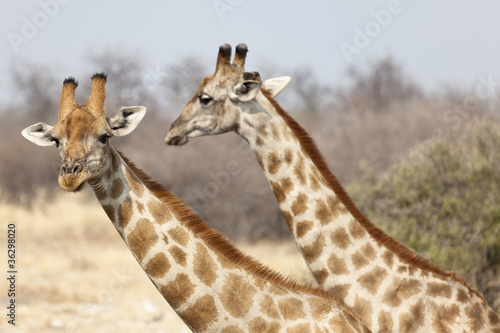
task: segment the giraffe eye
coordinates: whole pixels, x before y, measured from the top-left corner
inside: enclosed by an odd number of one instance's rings
[[[209,104],[209,103],[214,99],[209,96],[205,94],[199,97],[199,99],[201,104],[205,106]]]
[[[100,136],[98,140],[100,143],[105,144],[106,144],[108,140],[111,136],[108,134],[104,134]]]

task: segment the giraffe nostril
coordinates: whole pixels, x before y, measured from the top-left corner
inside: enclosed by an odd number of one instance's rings
[[[81,167],[80,164],[75,164],[77,165],[74,165],[72,169],[72,173],[76,175],[77,174],[81,171]]]

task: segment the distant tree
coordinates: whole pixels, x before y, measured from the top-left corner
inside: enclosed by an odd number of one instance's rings
[[[292,72],[293,80],[291,86],[298,100],[299,104],[303,105],[304,112],[312,113],[319,113],[322,109],[326,96],[330,89],[319,81],[312,69],[306,67],[297,69]]]
[[[193,57],[186,57],[181,59],[177,62],[166,67],[166,79],[162,82],[160,90],[163,98],[163,101],[166,105],[167,109],[172,110],[172,114],[175,118],[179,114],[187,103],[194,95],[203,77],[209,73],[199,58]]]
[[[59,103],[60,85],[56,85],[57,79],[60,79],[60,84],[64,78],[56,78],[51,69],[44,65],[31,63],[23,61],[18,61],[13,64],[11,71],[11,79],[16,97],[13,102],[17,107],[15,116],[28,115],[41,121],[49,121],[57,118],[53,115],[59,110]]]
[[[357,67],[350,67],[348,71],[348,77],[351,82],[347,87],[339,88],[334,95],[334,105],[337,110],[350,112],[355,111],[366,111],[381,112],[386,111],[389,107],[395,103],[409,100],[422,95],[420,88],[414,83],[406,77],[400,65],[395,62],[392,57],[385,57],[370,64],[367,70],[363,70]]]

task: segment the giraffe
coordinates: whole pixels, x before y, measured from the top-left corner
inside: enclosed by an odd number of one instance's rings
[[[244,44],[237,45],[234,59],[231,65],[231,47],[225,43],[219,50],[215,73],[203,79],[194,97],[189,101],[179,117],[175,120],[165,138],[166,144],[181,145],[196,137],[234,131],[249,143],[270,184],[290,230],[315,279],[321,287],[339,296],[360,315],[364,323],[375,332],[500,332],[500,319],[485,301],[481,294],[470,288],[466,281],[428,261],[387,235],[368,221],[354,204],[327,166],[313,141],[304,129],[280,107],[273,98],[291,81],[288,76],[262,82],[258,73],[243,71],[247,48]]]
[[[73,78],[66,79],[63,84],[58,122],[54,126],[38,123],[26,128],[22,133],[25,138],[41,146],[57,145],[62,159],[62,164],[58,178],[59,185],[66,191],[80,191],[86,182],[90,185],[107,215],[138,262],[161,294],[193,332],[369,332],[342,300],[320,289],[301,285],[274,272],[240,252],[219,233],[211,229],[180,200],[157,183],[113,147],[109,141],[110,137],[127,135],[138,125],[146,111],[145,107],[123,107],[114,118],[106,118],[104,105],[106,75],[96,73],[92,78],[92,90],[89,99],[82,105],[78,105],[73,97],[78,82]]]

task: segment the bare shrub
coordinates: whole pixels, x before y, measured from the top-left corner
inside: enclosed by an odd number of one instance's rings
[[[401,67],[394,61],[392,57],[386,57],[370,63],[368,68],[364,70],[357,67],[350,67],[348,71],[348,80],[351,82],[347,86],[339,88],[335,91],[332,108],[344,112],[364,112],[366,111],[379,113],[387,111],[393,103],[399,103],[422,97],[422,93],[419,87],[408,78],[404,73]]]

